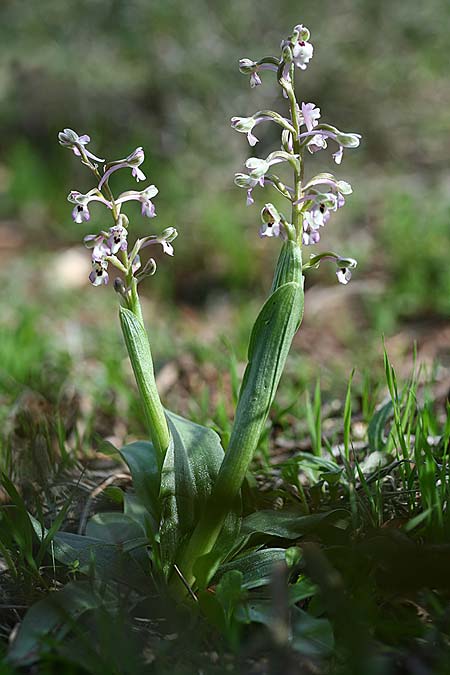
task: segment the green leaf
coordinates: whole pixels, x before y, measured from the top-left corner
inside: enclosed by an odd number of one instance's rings
[[[319,587],[306,577],[303,577],[294,584],[289,586],[289,604],[292,605],[300,601],[313,596],[317,593]]]
[[[303,610],[296,608],[293,618],[293,624],[292,647],[297,651],[306,656],[313,657],[325,657],[331,654],[334,644],[334,639],[332,627],[330,623],[327,619],[313,617]]]
[[[172,413],[167,412],[172,441],[167,452],[162,470],[160,495],[161,515],[160,536],[162,561],[165,572],[169,576],[180,545],[193,530],[205,507],[224,456],[219,436],[212,430],[192,422]],[[227,520],[224,536],[228,535],[231,544],[231,532],[236,533],[239,524],[236,516]]]
[[[193,568],[196,581],[196,585],[200,588],[206,588],[218,569],[221,563],[225,561],[230,554],[231,556],[236,548],[236,544],[242,541],[241,539],[236,540],[240,530],[241,520],[241,500],[239,494],[239,498],[235,500],[234,506],[226,518],[219,537],[210,552],[199,557],[195,562]]]
[[[11,514],[4,510],[2,517],[6,524],[7,529],[11,537],[15,542],[19,550],[20,554],[34,572],[38,574],[38,567],[35,559],[33,550],[34,546],[37,542],[36,533],[39,538],[39,536],[34,526],[32,517],[28,513],[25,503],[12,482],[6,474],[2,472],[1,477],[1,483],[9,497],[11,501],[12,506],[10,510]],[[43,528],[39,525],[40,532]]]
[[[369,446],[371,451],[383,451],[387,443],[387,439],[384,434],[386,425],[388,421],[393,415],[393,405],[392,400],[390,400],[376,411],[371,420],[368,429],[368,436]]]
[[[285,558],[287,566],[291,568],[295,566],[299,563],[302,558],[302,552],[300,548],[296,546],[292,546],[285,550]]]
[[[142,527],[139,526],[136,521],[124,514],[119,512],[105,512],[94,515],[87,524],[86,531],[86,536],[108,543],[115,544],[121,544],[142,538],[145,533]]]
[[[287,460],[286,464],[294,462],[303,470],[306,469],[310,469],[314,471],[325,472],[333,472],[338,471],[342,468],[337,463],[323,457],[312,455],[311,453],[299,452],[291,459]]]
[[[222,607],[227,621],[230,622],[235,610],[242,598],[244,589],[243,576],[242,572],[235,570],[228,570],[221,578],[219,583],[216,588],[216,596]]]
[[[250,553],[228,563],[221,565],[215,577],[221,580],[223,576],[231,571],[239,571],[242,575],[242,587],[246,589],[251,589],[266,585],[270,582],[273,571],[274,565],[281,562],[285,562],[285,549],[279,548],[272,548]]]
[[[327,512],[302,516],[294,512],[265,510],[259,511],[248,516],[244,520],[242,526],[242,532],[250,534],[263,534],[278,537],[285,539],[296,539],[314,530],[325,523],[334,522],[338,520],[348,518],[348,512],[343,509],[335,509]]]
[[[94,572],[96,576],[105,581],[113,580],[135,589],[148,589],[149,579],[135,559],[128,553],[123,543],[109,543],[97,538],[66,532],[57,532],[53,538],[52,553],[57,561],[69,567],[76,566],[80,573],[87,574]],[[40,540],[46,537],[46,533],[35,519],[30,516],[34,530]],[[132,548],[139,544],[144,547],[147,539],[142,538],[139,542],[134,538]]]
[[[268,298],[255,323],[249,343],[249,359],[242,383],[235,419],[228,449],[222,466],[218,491],[225,504],[241,485],[262,433],[282,373],[292,340],[300,322],[303,309],[303,292],[299,283],[290,282],[282,285]]]
[[[156,385],[151,351],[147,333],[142,323],[134,313],[126,308],[120,307],[119,314],[123,335],[139,391],[150,434],[157,451],[159,460],[161,463],[170,441],[166,420]]]
[[[119,451],[122,457],[129,467],[133,481],[133,486],[137,496],[149,514],[152,520],[152,530],[156,532],[159,521],[159,501],[160,479],[160,472],[158,464],[158,456],[153,444],[147,441],[138,441],[125,446]]]
[[[30,608],[23,619],[16,637],[9,651],[7,659],[10,663],[16,666],[27,666],[37,661],[48,637],[52,634],[60,640],[66,635],[77,620],[87,611],[98,608],[103,601],[94,590],[89,582],[82,582],[78,581],[67,584],[61,591],[53,592]]]

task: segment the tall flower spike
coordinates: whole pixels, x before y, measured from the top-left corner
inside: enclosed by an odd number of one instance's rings
[[[310,41],[310,31],[300,23],[294,27],[291,36],[281,42],[281,58],[269,56],[257,61],[242,58],[239,63],[239,70],[251,78],[251,87],[260,84],[259,72],[264,69],[277,71],[278,81],[289,104],[291,117],[287,118],[271,110],[262,110],[249,117],[232,117],[231,124],[235,130],[246,135],[250,145],[254,146],[259,140],[254,134],[255,126],[265,120],[272,120],[282,127],[281,148],[265,158],[250,157],[245,164],[248,173],[235,173],[235,184],[247,191],[247,205],[254,204],[252,193],[257,184],[263,187],[270,184],[293,205],[291,222],[287,221],[272,204],[266,204],[261,213],[263,223],[259,235],[266,237],[281,236],[305,245],[319,243],[320,231],[328,222],[332,214],[345,204],[345,195],[352,193],[351,186],[344,181],[337,180],[332,174],[322,173],[309,180],[305,176],[305,152],[314,153],[327,148],[329,141],[334,141],[338,148],[332,155],[335,162],[341,164],[344,148],[357,148],[361,138],[359,134],[343,132],[331,125],[320,123],[321,109],[311,102],[303,102],[299,105],[296,99],[294,84],[294,68],[306,69],[315,51]],[[324,255],[338,262],[338,278],[341,283],[347,283],[351,275],[351,270],[356,264],[354,260],[341,258],[336,254],[328,254]],[[289,186],[271,171],[271,166],[282,162],[288,162],[294,170],[294,184]],[[304,264],[303,269],[309,269],[316,264]],[[313,258],[320,260],[324,256],[320,255]]]

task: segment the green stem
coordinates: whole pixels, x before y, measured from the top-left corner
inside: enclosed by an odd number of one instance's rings
[[[294,170],[294,197],[292,207],[292,223],[296,230],[299,244],[301,247],[302,235],[301,203],[293,203],[301,198],[304,169],[303,153],[304,151],[298,137],[300,133],[300,122],[297,102],[294,89],[294,66],[291,67],[291,84],[285,88],[289,99],[292,124],[297,133],[293,137],[293,153],[299,155],[300,166]]]
[[[259,441],[274,397],[292,339],[300,323],[303,309],[303,284],[300,248],[296,242],[288,240],[283,244],[275,272],[271,295],[268,302],[273,298],[277,290],[290,285],[296,287],[298,295],[293,303],[280,312],[284,328],[282,334],[270,335],[262,341],[252,335],[249,351],[249,360],[242,384],[230,441],[209,501],[186,548],[182,552],[178,564],[187,583],[192,585],[195,579],[193,568],[197,559],[212,550],[221,531],[228,513],[232,510]],[[176,587],[180,587],[178,578],[174,577],[172,584]],[[277,367],[274,373],[273,361],[277,361]],[[259,318],[256,324],[260,327]]]
[[[198,558],[212,551],[228,514],[232,510],[259,442],[284,366],[291,342],[300,324],[303,313],[303,284],[301,251],[302,229],[301,203],[294,203],[302,197],[303,161],[302,149],[299,141],[300,123],[298,107],[293,86],[294,70],[292,65],[290,85],[284,86],[289,99],[292,125],[287,125],[291,130],[293,141],[293,154],[298,154],[300,162],[294,169],[294,195],[292,199],[292,226],[295,231],[295,242],[290,237],[283,245],[275,271],[271,295],[261,311],[254,328],[249,347],[249,359],[241,388],[229,444],[208,503],[186,547],[182,550],[178,564],[186,582],[191,585],[195,582],[194,565]],[[175,575],[170,583],[175,589],[180,590],[180,581]]]
[[[120,312],[121,325],[127,349],[139,391],[150,436],[159,458],[159,463],[161,468],[170,440],[170,434],[164,411],[156,385],[151,350],[146,330],[143,323],[141,307],[137,290],[136,278],[131,280],[131,288],[127,303],[128,309],[121,307]]]

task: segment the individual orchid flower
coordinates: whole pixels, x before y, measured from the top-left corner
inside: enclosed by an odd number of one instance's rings
[[[320,240],[320,235],[319,228],[325,225],[329,218],[329,211],[323,203],[321,203],[313,206],[310,211],[305,211],[303,215],[303,223],[302,240],[305,245],[317,244]]]
[[[107,232],[102,232],[97,235],[92,234],[84,236],[84,243],[87,248],[93,248],[92,259],[94,262],[104,260],[107,256],[111,255],[111,250],[107,242],[108,236],[109,236]]]
[[[278,66],[276,62],[270,62],[264,59],[260,62],[256,62],[248,58],[244,58],[239,60],[239,69],[242,74],[250,75],[250,86],[253,88],[262,84],[261,79],[259,75],[259,71],[268,70],[277,71]]]
[[[303,124],[305,124],[308,132],[311,132],[317,125],[321,115],[320,113],[320,109],[316,107],[314,103],[301,103],[301,113],[303,120]],[[315,133],[311,138],[307,145],[308,151],[312,153],[312,154],[326,148],[327,146],[326,138],[319,133]]]
[[[241,133],[246,133],[249,144],[252,146],[256,145],[259,139],[252,133],[254,127],[264,121],[274,121],[286,130],[295,134],[296,132],[294,127],[290,121],[281,115],[271,110],[262,110],[249,117],[235,117],[231,118],[231,126],[237,131]]]
[[[62,146],[67,147],[73,151],[76,156],[85,156],[98,162],[102,163],[106,160],[97,157],[93,154],[85,147],[91,140],[89,135],[86,134],[79,136],[74,130],[67,128],[57,134],[59,142]]]
[[[313,55],[314,50],[313,45],[309,42],[310,32],[307,28],[300,24],[295,26],[291,37],[287,40],[283,40],[281,44],[282,54],[282,58],[286,65],[283,71],[283,78],[288,81],[290,80],[288,73],[291,62],[301,70],[305,70]]]
[[[298,135],[299,140],[304,140],[309,150],[314,152],[327,146],[326,139],[328,138],[336,142],[339,146],[338,151],[333,154],[333,158],[337,164],[341,164],[343,151],[344,147],[351,148],[359,147],[360,143],[361,135],[356,133],[348,133],[339,131],[337,128],[327,124],[320,124],[309,130]]]
[[[128,232],[126,228],[121,224],[117,224],[109,229],[107,241],[107,245],[110,250],[112,255],[114,255],[119,251],[126,251],[128,246],[127,241]]]
[[[108,163],[105,167],[105,172],[98,186],[99,191],[107,180],[108,180],[112,173],[121,168],[132,168],[132,175],[136,180],[138,182],[146,179],[146,177],[139,167],[143,162],[145,158],[143,147],[138,147],[131,153],[126,158]]]
[[[310,208],[303,213],[303,223],[302,240],[305,245],[311,245],[319,242],[320,238],[319,228],[325,226],[329,220],[330,216],[330,211],[336,211],[344,205],[345,199],[341,193],[336,193],[330,192],[325,194],[309,195],[306,197],[313,197],[315,200]]]
[[[264,176],[258,177],[260,178],[255,178],[250,175],[242,173],[236,173],[234,181],[237,186],[243,188],[247,190],[247,206],[252,205],[254,201],[252,194],[253,189],[259,184],[262,188],[264,185]]]
[[[282,221],[279,213],[272,203],[266,203],[261,212],[262,225],[260,229],[260,237],[278,237],[281,233]]]
[[[304,186],[304,190],[307,191],[320,185],[325,185],[330,187],[335,192],[344,195],[348,195],[352,193],[352,188],[351,184],[344,180],[338,180],[332,173],[320,173],[315,176],[306,182]]]
[[[301,113],[303,120],[303,122],[306,126],[308,131],[310,131],[317,125],[319,120],[321,116],[320,109],[316,107],[314,103],[301,103]]]
[[[246,168],[250,170],[250,176],[253,178],[260,178],[265,176],[268,172],[271,166],[284,162],[291,162],[295,168],[299,167],[298,162],[298,155],[281,150],[271,152],[266,159],[262,159],[254,157],[248,159],[245,164]]]
[[[356,260],[352,258],[339,258],[336,262],[338,268],[336,273],[339,283],[346,285],[350,281],[352,277],[352,269],[356,268],[357,264]]]
[[[320,241],[320,233],[317,226],[313,225],[310,220],[306,217],[306,213],[303,223],[302,242],[305,246],[316,244]]]
[[[89,276],[89,279],[94,286],[99,286],[103,284],[105,285],[108,284],[109,276],[107,271],[108,263],[105,259],[93,261],[92,266],[92,270]]]
[[[170,256],[174,256],[174,249],[172,245],[172,241],[178,236],[177,230],[173,227],[169,227],[164,230],[161,235],[150,235],[141,240],[139,244],[139,249],[144,248],[148,246],[156,244],[160,244],[163,248],[163,252]]]
[[[66,199],[70,202],[76,205],[72,211],[72,218],[77,223],[81,223],[90,219],[90,212],[88,206],[89,203],[93,201],[97,201],[102,203],[111,208],[111,203],[107,200],[96,187],[87,193],[83,194],[77,191],[71,191]]]
[[[260,119],[258,120],[253,117],[235,117],[231,118],[231,126],[237,131],[241,133],[246,133],[248,142],[250,146],[254,147],[259,140],[252,132],[253,128],[260,122],[264,120]]]
[[[141,203],[141,211],[142,215],[152,218],[156,216],[155,206],[151,200],[159,192],[155,185],[151,185],[142,191],[136,191],[132,190],[121,193],[116,200],[116,204],[119,205],[127,201],[136,200]]]
[[[310,35],[310,31],[301,24],[295,26],[291,39],[292,49],[292,53],[294,65],[302,70],[305,70],[313,55],[313,46],[309,41]]]

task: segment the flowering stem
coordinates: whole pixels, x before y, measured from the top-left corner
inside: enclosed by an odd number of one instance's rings
[[[130,292],[127,301],[128,308],[120,307],[120,321],[127,349],[140,394],[150,436],[159,458],[159,468],[161,468],[170,440],[170,435],[163,407],[159,395],[155,379],[151,350],[147,333],[143,324],[141,307],[137,290],[136,278],[132,278]]]
[[[195,561],[212,550],[219,536],[227,515],[232,511],[265,425],[278,385],[292,340],[300,324],[303,312],[303,285],[301,251],[297,241],[287,240],[283,244],[275,272],[272,292],[262,309],[253,329],[249,347],[249,359],[242,383],[230,441],[222,463],[208,503],[187,545],[181,553],[178,564],[186,581],[192,586],[195,579]],[[178,578],[174,576],[172,584],[176,588],[180,587]]]
[[[300,201],[302,194],[302,183],[304,170],[303,151],[299,138],[300,128],[299,112],[294,87],[294,65],[291,68],[291,82],[285,88],[290,104],[291,120],[296,133],[293,136],[293,153],[299,155],[299,168],[294,168],[294,197],[292,205],[292,223],[296,230],[299,244],[301,247],[302,237],[301,210],[302,206]]]
[[[106,181],[104,185],[105,191],[108,198],[111,204],[112,213],[115,224],[116,223],[119,215],[113,194],[109,186],[108,181]],[[91,170],[94,174],[100,184],[102,178],[100,173],[98,170],[97,165],[92,164],[88,158],[82,146],[79,146],[79,150],[81,154],[83,161]],[[102,190],[99,191],[102,192]]]

